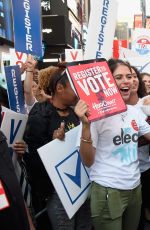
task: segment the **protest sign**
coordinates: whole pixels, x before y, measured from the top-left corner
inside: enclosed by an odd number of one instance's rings
[[[76,145],[78,134],[80,128],[78,126],[69,131],[65,135],[65,141],[61,141],[57,139],[53,141],[38,149],[38,152],[42,161],[51,180],[64,207],[66,211],[69,218],[73,218],[72,217],[84,202],[87,198],[89,190],[90,184],[88,172],[86,167],[82,163],[80,157],[79,151]]]
[[[122,47],[120,47],[119,52],[119,58],[122,59],[130,57],[140,57],[140,55],[136,52],[133,51],[133,50]]]
[[[83,53],[82,49],[65,49],[65,61],[68,62],[80,61],[83,60]]]
[[[75,65],[73,64],[69,64],[67,68],[67,72],[70,82],[79,98],[83,100],[88,104],[90,111],[91,115],[89,116],[89,120],[92,121],[108,117],[126,110],[126,106],[124,102],[116,85],[116,83],[110,71],[107,63],[105,59],[100,59],[99,61],[95,62],[93,62],[94,60],[84,61],[78,62],[80,63]]]
[[[20,68],[23,69],[23,66],[26,61],[27,57],[27,54],[25,53],[23,53],[15,51],[15,49],[13,48],[11,48],[9,49],[10,53],[10,66],[19,65]],[[21,79],[24,80],[26,76],[26,73],[24,73],[21,75]]]
[[[91,0],[91,10],[88,28],[87,38],[87,42],[86,42],[84,59],[86,60],[90,59],[101,58],[110,58],[112,55],[112,51],[114,36],[116,24],[117,16],[117,1],[115,0],[110,1],[102,0]]]
[[[150,73],[150,59],[147,57],[133,57],[135,58],[131,57],[126,57],[126,59],[129,63],[137,68],[141,73],[143,72]]]
[[[20,113],[26,113],[24,97],[23,92],[23,88],[21,80],[21,74],[19,66],[15,65],[17,66],[9,66],[5,67],[5,73],[7,85],[7,89],[9,101],[10,108],[14,111]]]
[[[1,126],[1,130],[5,135],[7,139],[8,146],[10,147],[18,140],[22,140],[26,124],[27,120],[27,115],[20,114],[16,113],[10,112],[5,111]]]
[[[148,29],[140,28],[133,30],[132,39],[132,50],[142,56],[149,57],[150,57],[150,30]]]
[[[13,8],[14,28],[14,30],[15,50],[20,52],[35,55],[41,57],[42,55],[42,49],[41,28],[41,1],[39,0],[31,0],[33,1],[25,0],[13,0],[12,2]]]

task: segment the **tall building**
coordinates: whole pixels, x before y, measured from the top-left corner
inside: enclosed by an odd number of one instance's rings
[[[11,3],[10,1],[2,0],[0,0],[0,37],[1,39],[0,40],[2,44],[4,41],[8,44],[12,44],[11,43],[13,40],[13,27],[12,18]]]
[[[50,61],[56,59],[64,59],[65,48],[73,48],[77,49],[84,48],[85,42],[85,32],[89,17],[90,5],[89,0],[54,0],[44,1],[42,0],[41,3],[42,8],[43,34],[43,40],[46,44],[46,50],[44,58]],[[50,65],[48,63],[43,65]]]

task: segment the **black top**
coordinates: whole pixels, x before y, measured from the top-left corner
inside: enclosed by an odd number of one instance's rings
[[[25,160],[26,160],[27,165],[30,172],[31,183],[33,188],[40,195],[42,200],[43,199],[47,198],[54,190],[54,188],[47,173],[39,156],[37,152],[37,149],[42,146],[52,141],[53,132],[60,127],[61,122],[65,122],[65,132],[66,132],[76,126],[79,125],[79,120],[72,108],[68,108],[69,115],[67,116],[60,116],[58,113],[56,108],[50,103],[46,101],[47,102],[40,103],[36,103],[32,110],[30,111],[26,128],[24,139],[28,145],[29,154],[26,154]]]
[[[28,220],[24,204],[24,202],[20,187],[15,173],[11,159],[9,154],[5,136],[3,135],[1,131],[0,132],[0,179],[4,188],[7,197],[10,205],[7,209],[0,210],[0,230],[8,230],[12,229],[17,230],[27,230],[31,229],[29,227]]]

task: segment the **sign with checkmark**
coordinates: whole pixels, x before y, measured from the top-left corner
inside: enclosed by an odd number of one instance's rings
[[[84,166],[80,158],[79,150],[76,144],[78,141],[79,126],[66,133],[65,141],[55,140],[38,149],[38,152],[44,165],[51,180],[55,188],[64,207],[70,219],[76,212],[84,202],[87,198],[89,191],[90,186],[90,182],[88,173],[88,169]]]

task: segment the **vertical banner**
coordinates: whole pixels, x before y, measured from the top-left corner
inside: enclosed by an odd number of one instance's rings
[[[112,55],[112,51],[114,36],[116,24],[117,16],[117,1],[115,0],[91,0],[91,12],[89,22],[87,38],[87,43],[86,43],[84,59],[92,59],[104,57],[106,59],[111,57]]]
[[[39,0],[12,0],[13,7],[14,27],[15,50],[20,52],[35,55],[41,58],[42,54],[42,49],[41,28],[41,1]]]
[[[5,73],[7,85],[7,89],[9,101],[10,109],[18,113],[22,113],[24,114],[26,113],[24,97],[23,92],[23,88],[22,84],[21,77],[20,69],[18,65],[14,66],[9,66],[5,67]]]
[[[132,41],[132,50],[142,56],[149,57],[150,57],[150,30],[148,29],[140,28],[133,30]]]
[[[67,62],[82,61],[83,59],[83,53],[82,49],[65,49],[65,58],[66,62]]]

